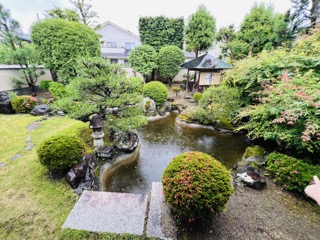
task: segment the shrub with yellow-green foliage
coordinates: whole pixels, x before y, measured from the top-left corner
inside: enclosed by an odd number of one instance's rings
[[[164,84],[162,82],[158,81],[153,81],[144,85],[143,90],[143,96],[145,97],[149,97],[154,100],[157,106],[161,106],[166,102],[168,95],[168,90]]]
[[[193,95],[193,100],[196,100],[194,101],[199,102],[202,98],[202,93],[198,92]]]
[[[192,221],[198,219],[203,219],[212,215],[220,213],[224,208],[226,204],[233,192],[233,189],[231,185],[231,177],[229,171],[218,161],[209,155],[201,152],[189,152],[181,154],[173,159],[169,164],[165,170],[162,177],[163,190],[165,199],[172,207],[173,211],[179,219]]]
[[[37,150],[38,157],[41,164],[47,167],[50,171],[61,172],[69,169],[72,165],[81,161],[82,153],[84,149],[84,145],[82,140],[80,138],[72,136],[59,134],[51,137],[42,142],[39,146]]]
[[[34,107],[37,103],[37,99],[31,96],[23,95],[21,96],[15,97],[15,98],[11,100],[12,108],[18,113],[29,113]]]

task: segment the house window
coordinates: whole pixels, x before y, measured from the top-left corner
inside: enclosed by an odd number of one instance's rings
[[[128,60],[124,60],[124,67],[126,68],[130,68],[130,64]]]
[[[133,42],[126,42],[125,45],[125,49],[128,50],[133,50],[135,47],[135,43]]]
[[[118,59],[110,59],[111,64],[117,64],[118,63]]]
[[[214,78],[213,73],[208,73],[205,78],[205,85],[211,85],[211,81],[212,82]]]
[[[116,42],[106,42],[106,47],[109,48],[117,48],[117,46]]]

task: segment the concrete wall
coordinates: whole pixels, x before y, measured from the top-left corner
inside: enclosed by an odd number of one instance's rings
[[[14,77],[19,77],[19,70],[21,70],[17,68],[3,69],[0,68],[0,91],[6,91],[15,89],[14,85],[12,82],[11,78]],[[45,74],[38,78],[38,80],[36,84],[37,86],[39,85],[41,80],[52,80],[51,76],[50,71],[46,70],[45,73]],[[23,86],[21,87],[27,87],[27,85]]]

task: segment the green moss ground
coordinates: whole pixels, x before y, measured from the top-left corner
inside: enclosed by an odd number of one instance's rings
[[[50,177],[46,168],[39,163],[36,153],[36,147],[45,139],[64,130],[74,126],[83,124],[78,121],[72,120],[66,117],[52,117],[47,120],[39,122],[42,126],[30,132],[32,142],[35,146],[29,151],[24,150],[26,144],[27,130],[27,126],[41,118],[28,115],[0,115],[0,142],[1,162],[5,161],[6,165],[0,168],[0,190],[1,194],[0,203],[0,239],[144,239],[136,236],[126,235],[92,233],[81,231],[62,230],[61,227],[77,200],[77,196],[74,194],[72,189],[65,183],[64,179],[54,180]],[[21,153],[20,157],[13,161],[9,159],[17,153]]]

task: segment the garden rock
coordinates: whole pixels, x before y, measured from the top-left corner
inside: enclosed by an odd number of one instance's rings
[[[195,103],[197,102],[193,99],[191,99],[190,98],[189,103]]]
[[[15,112],[12,107],[11,102],[9,98],[9,94],[5,91],[1,91],[0,94],[0,114],[14,114]]]
[[[260,171],[254,168],[250,167],[247,168],[247,169],[240,171],[239,170],[236,174],[237,179],[244,183],[244,184],[257,190],[261,190],[265,188],[266,188],[266,180],[261,176]]]
[[[72,168],[67,174],[65,177],[66,182],[74,189],[78,187],[81,180],[82,179],[78,178]]]
[[[167,98],[167,101],[170,102],[174,102],[176,100],[173,98]]]
[[[39,104],[41,105],[36,105],[30,113],[31,115],[38,116],[48,115],[51,111],[51,109],[48,105],[44,104]]]
[[[114,136],[113,141],[115,145],[116,148],[124,152],[129,153],[134,151],[137,147],[139,143],[139,139],[137,134],[132,132],[127,131],[127,132],[120,134],[122,133],[116,133]]]
[[[164,116],[166,114],[166,110],[167,109],[163,108],[158,110],[158,114],[161,116]]]
[[[157,115],[156,106],[155,101],[152,99],[148,97],[144,98],[143,97],[142,104],[141,102],[142,108],[143,110],[147,117],[148,116],[153,116]]]
[[[94,170],[98,165],[98,162],[96,156],[93,154],[87,154],[84,156],[84,160],[85,164],[86,164],[90,167],[89,168]]]
[[[192,99],[192,97],[188,95],[186,95],[185,94],[184,99]]]
[[[96,153],[98,158],[107,159],[112,159],[114,152],[114,148],[111,146],[105,146],[98,148],[98,149]]]

